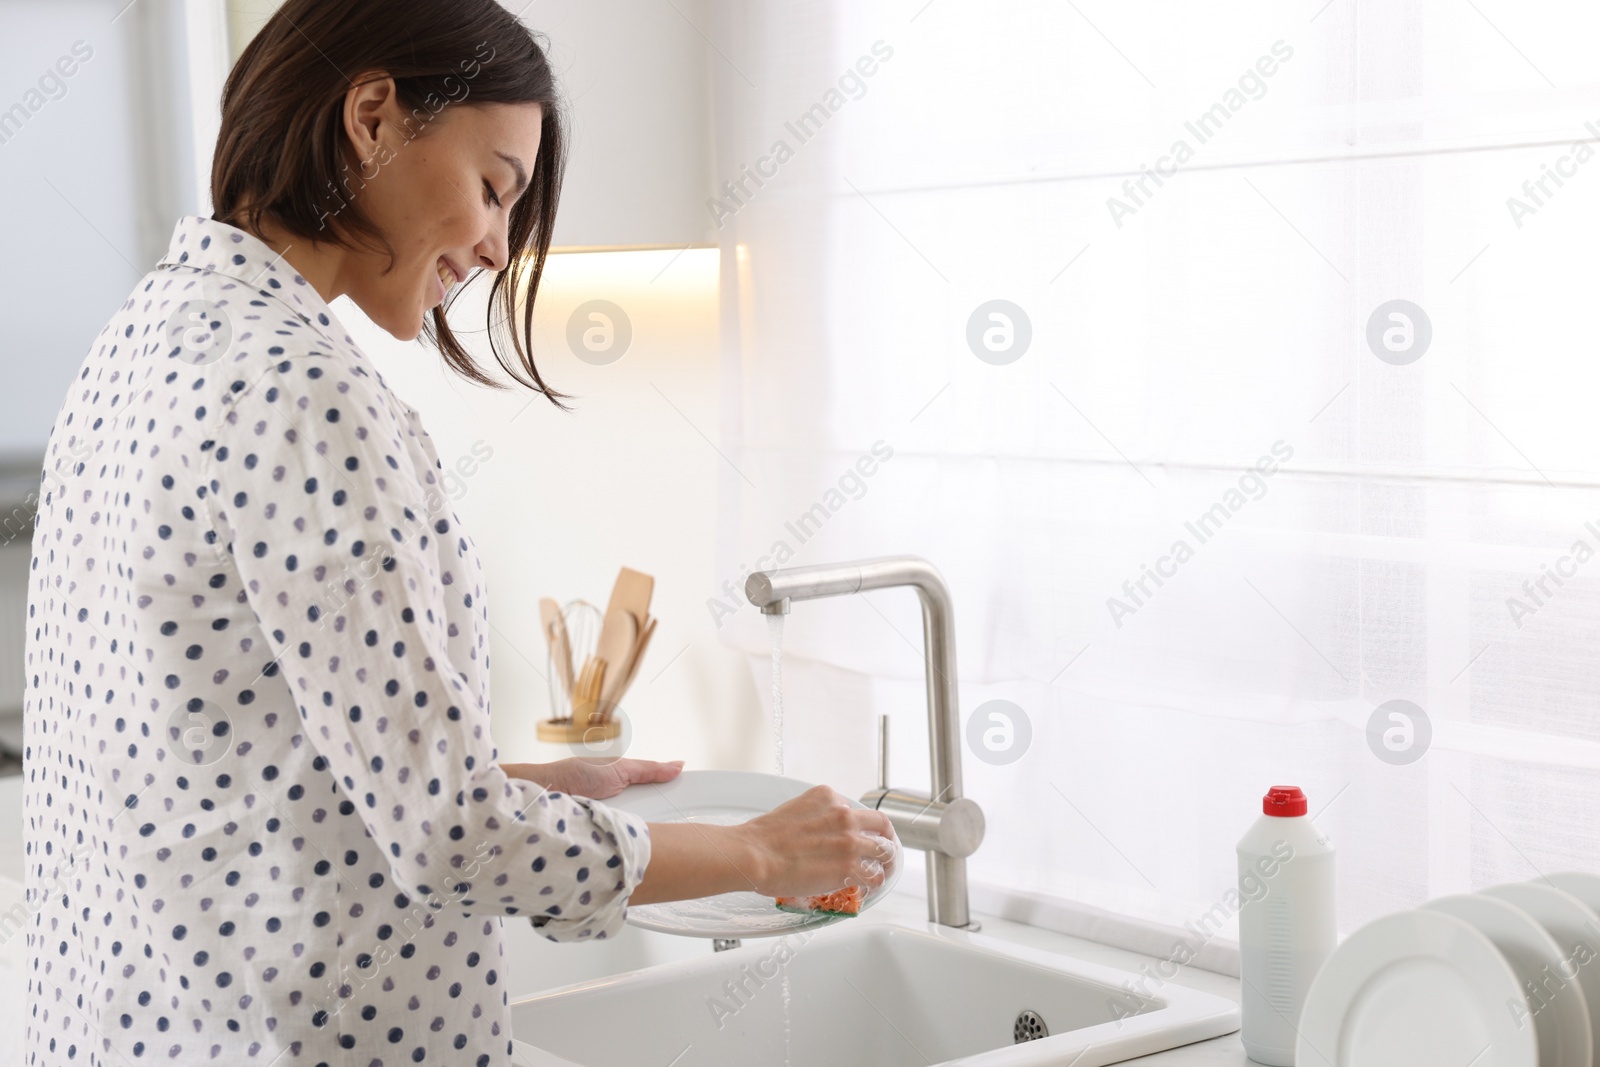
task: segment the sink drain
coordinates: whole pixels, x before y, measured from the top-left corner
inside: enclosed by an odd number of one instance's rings
[[[1048,1030],[1044,1021],[1039,1014],[1031,1010],[1022,1010],[1016,1018],[1013,1031],[1014,1043],[1021,1043],[1040,1039],[1048,1036]]]

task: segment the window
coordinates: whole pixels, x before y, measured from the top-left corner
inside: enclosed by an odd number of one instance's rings
[[[754,2],[712,24],[724,261],[725,347],[740,474],[724,481],[725,570],[736,575],[785,544],[795,564],[911,551],[941,567],[955,594],[963,715],[1005,698],[1028,717],[1029,750],[1008,764],[965,753],[966,789],[988,812],[989,838],[968,866],[974,881],[1092,915],[1177,927],[1208,911],[1234,882],[1233,850],[1271,784],[1299,783],[1338,845],[1342,928],[1436,896],[1563,869],[1600,869],[1599,804],[1600,460],[1591,294],[1600,288],[1600,86],[1584,51],[1600,12],[1574,3],[1182,4],[933,1],[926,5]],[[897,784],[926,784],[919,625],[914,598],[875,593],[870,604],[798,605],[786,634],[790,772],[869,787],[873,714],[895,716]],[[764,664],[767,636],[748,607],[722,631]],[[857,496],[839,481],[878,442],[893,451]],[[843,502],[799,538],[790,524],[832,489]]]

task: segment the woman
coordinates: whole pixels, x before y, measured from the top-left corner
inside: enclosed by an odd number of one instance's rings
[[[263,1064],[508,1064],[510,1053],[502,915],[530,921],[553,940],[598,940],[618,931],[626,905],[745,889],[796,896],[882,879],[871,863],[890,824],[822,787],[742,827],[647,825],[591,799],[675,776],[679,763],[500,765],[489,731],[488,625],[478,555],[438,491],[438,456],[416,413],[392,393],[328,308],[340,294],[401,340],[428,333],[457,372],[488,384],[444,319],[448,294],[481,272],[493,276],[490,324],[496,358],[521,384],[560,404],[531,361],[531,309],[555,217],[563,161],[559,104],[545,59],[529,32],[492,0],[289,0],[244,53],[227,82],[213,176],[214,217],[181,219],[168,254],[137,286],[88,353],[49,439],[29,606],[25,827],[30,897],[29,1062],[40,1066],[246,1059]]]

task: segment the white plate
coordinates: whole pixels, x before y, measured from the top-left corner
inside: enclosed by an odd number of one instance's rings
[[[1295,1061],[1297,1067],[1416,1067],[1423,1064],[1470,1064],[1474,1067],[1537,1067],[1539,1051],[1533,1025],[1519,1026],[1506,1004],[1523,1002],[1518,974],[1487,937],[1463,919],[1438,911],[1417,910],[1390,914],[1364,925],[1339,944],[1312,982],[1300,1019]]]
[[[1460,917],[1488,936],[1521,977],[1524,990],[1534,990],[1521,1010],[1534,1027],[1538,1038],[1540,1067],[1590,1067],[1593,1043],[1589,1013],[1582,990],[1572,978],[1572,969],[1552,935],[1524,910],[1501,898],[1479,894],[1447,896],[1429,902],[1423,907]]]
[[[812,788],[812,784],[777,775],[738,771],[701,770],[684,772],[669,783],[633,786],[603,803],[653,822],[700,822],[723,825],[738,824],[766,813]],[[839,916],[798,914],[778,910],[773,898],[752,892],[735,892],[693,900],[629,906],[626,921],[641,928],[678,935],[717,938],[739,938],[774,936],[828,925],[844,918]],[[889,892],[898,878],[900,863],[892,861],[884,884],[864,895],[863,910],[874,905]],[[865,808],[858,801],[850,800],[854,807]]]
[[[1592,910],[1600,915],[1600,875],[1586,872],[1560,872],[1528,880],[1530,884],[1545,884],[1571,894]],[[1590,949],[1600,956],[1600,945],[1591,940]]]
[[[1596,973],[1594,955],[1600,948],[1595,932],[1600,929],[1600,916],[1571,894],[1542,883],[1510,883],[1483,890],[1481,895],[1505,900],[1526,912],[1552,935],[1563,957],[1574,959],[1577,971],[1574,982],[1583,994],[1588,1007],[1594,1047],[1600,1050],[1600,973]]]

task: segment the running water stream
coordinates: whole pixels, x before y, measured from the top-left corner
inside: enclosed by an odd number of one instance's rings
[[[772,614],[767,616],[772,652],[771,685],[772,689],[775,773],[781,776],[784,772],[784,719],[781,670],[782,660],[782,645],[785,614]]]
[[[767,616],[772,649],[771,685],[772,690],[775,774],[784,775],[784,722],[782,684],[782,643],[785,614],[773,614]],[[791,1062],[792,1040],[792,1019],[790,979],[786,963],[781,978],[784,1062],[787,1066]]]

